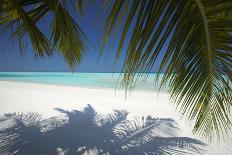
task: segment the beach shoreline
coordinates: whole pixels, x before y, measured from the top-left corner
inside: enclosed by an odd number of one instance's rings
[[[62,96],[58,96],[58,95],[67,96],[68,96],[74,99],[78,100],[79,97],[74,93],[80,93],[80,92],[84,94],[87,99],[90,94],[95,94],[94,98],[95,97],[99,97],[94,101],[99,101],[99,99],[103,99],[118,100],[122,101],[126,104],[128,102],[132,102],[129,100],[134,100],[133,98],[137,96],[138,98],[142,98],[142,96],[147,97],[154,99],[153,101],[160,96],[162,96],[162,98],[166,98],[165,102],[168,102],[168,93],[164,92],[159,92],[158,96],[158,92],[137,90],[133,90],[129,96],[125,96],[125,92],[124,90],[120,90],[105,88],[88,87],[60,85],[46,84],[37,83],[31,82],[24,82],[5,80],[0,80],[0,90],[1,102],[5,102],[4,97],[3,99],[3,95],[7,95],[5,97],[10,97],[8,98],[10,102],[14,101],[16,102],[31,101],[32,98],[37,97],[37,98],[42,96],[46,98],[46,93],[48,94],[52,92],[53,98],[55,95],[57,100]],[[19,97],[17,101],[15,97],[13,98],[9,96],[14,92]],[[3,112],[1,109],[1,114],[3,114]],[[38,95],[37,92],[41,92]],[[109,95],[110,93],[110,96],[106,96]],[[101,96],[98,95],[101,94]]]
[[[129,118],[141,117],[143,116],[145,117],[149,115],[154,117],[165,118],[171,118],[175,120],[181,126],[185,126],[184,128],[189,131],[189,127],[184,120],[180,120],[179,114],[174,105],[170,103],[169,98],[169,94],[165,92],[159,92],[146,91],[134,90],[129,96],[125,96],[125,91],[121,90],[110,89],[86,87],[82,87],[72,86],[74,87],[66,86],[54,85],[34,83],[5,81],[0,81],[0,107],[1,105],[0,115],[3,115],[7,113],[18,112],[36,112],[40,114],[44,117],[52,117],[59,114],[55,109],[60,108],[67,110],[82,110],[85,106],[90,105],[95,108],[97,112],[102,113],[106,113],[111,112],[114,110],[125,110],[129,112]]]
[[[179,136],[186,137],[190,137],[199,139],[199,137],[194,136],[191,131],[193,129],[188,125],[186,120],[180,118],[179,114],[174,105],[170,103],[168,93],[160,92],[159,95],[155,92],[151,92],[133,91],[129,97],[125,98],[125,91],[116,91],[116,95],[114,89],[100,89],[92,88],[74,87],[55,85],[21,82],[4,81],[0,81],[0,116],[3,116],[4,114],[17,112],[21,113],[34,112],[40,114],[44,118],[48,118],[60,115],[60,114],[56,109],[61,109],[69,111],[76,111],[74,110],[82,111],[85,107],[89,105],[95,109],[97,113],[106,114],[111,112],[114,110],[125,110],[129,113],[128,116],[129,119],[134,119],[134,118],[151,116],[155,118],[170,118],[174,120],[178,125],[181,131]],[[226,143],[216,144],[210,146],[210,151],[206,154],[217,154],[223,152],[223,154],[228,154],[225,152],[232,152],[230,147],[231,141],[227,141]],[[221,148],[217,149],[219,145]]]
[[[51,84],[40,82],[25,81],[11,80],[0,80],[0,82],[20,83],[36,85],[52,86],[71,88],[77,88],[86,89],[90,90],[89,89],[97,90],[101,89],[99,90],[108,90],[112,91],[112,90],[116,92],[125,92],[125,89],[121,88],[120,88],[116,86],[113,88],[106,87],[94,86],[96,87],[92,86],[87,86],[73,85],[57,84]],[[131,91],[132,93],[135,92],[148,93],[155,94],[153,93],[158,94],[168,94],[167,91],[162,90],[158,91],[154,89],[154,90],[138,89],[134,89]]]

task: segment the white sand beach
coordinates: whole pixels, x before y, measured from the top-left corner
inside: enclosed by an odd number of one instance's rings
[[[168,94],[160,92],[159,96],[154,92],[146,92],[138,91],[132,92],[131,96],[125,97],[124,91],[116,91],[112,89],[106,89],[88,88],[78,87],[60,86],[40,84],[19,82],[0,81],[0,96],[1,108],[0,113],[1,115],[10,112],[20,111],[18,112],[30,111],[37,112],[42,114],[46,117],[50,117],[58,113],[53,109],[58,108],[62,108],[67,110],[71,110],[76,109],[80,110],[89,104],[97,111],[103,113],[107,113],[115,109],[122,110],[127,110],[130,117],[151,115],[157,117],[173,118],[177,120],[178,116],[178,112],[174,112],[174,106],[172,107],[168,99]]]
[[[57,108],[61,108],[65,110],[81,110],[88,105],[91,105],[97,112],[104,113],[108,113],[115,109],[118,110],[125,110],[129,112],[128,118],[132,118],[142,116],[149,116],[163,118],[171,118],[175,120],[179,125],[181,131],[179,136],[188,137],[192,137],[196,138],[191,133],[191,127],[188,126],[185,120],[181,120],[178,115],[178,111],[175,111],[175,107],[169,101],[169,97],[167,93],[162,93],[162,92],[158,95],[154,92],[147,92],[137,91],[133,92],[130,96],[125,99],[125,95],[123,91],[117,91],[109,89],[86,88],[76,87],[61,86],[49,85],[30,83],[16,82],[4,81],[0,81],[0,114],[1,116],[7,113],[18,112],[36,112],[40,114],[45,118],[48,118],[54,116],[59,115],[59,112],[54,109]],[[227,141],[226,144],[222,143],[215,145],[211,145],[209,152],[204,152],[204,154],[220,154],[227,155],[231,154],[232,150],[230,146],[231,141]]]
[[[0,116],[6,113],[17,112],[37,112],[43,115],[43,117],[51,117],[60,113],[53,109],[57,108],[61,108],[67,110],[82,110],[85,106],[89,104],[98,112],[103,113],[107,113],[113,110],[125,110],[129,112],[128,117],[132,118],[135,117],[151,115],[153,117],[170,118],[174,119],[186,132],[190,129],[185,124],[187,123],[180,120],[178,116],[178,111],[175,111],[175,106],[172,106],[169,101],[169,97],[167,93],[160,92],[158,95],[156,92],[151,92],[135,91],[130,94],[130,96],[125,97],[125,91],[116,91],[113,89],[106,89],[88,88],[78,87],[60,86],[41,84],[18,82],[4,81],[0,81],[0,99],[1,105]]]

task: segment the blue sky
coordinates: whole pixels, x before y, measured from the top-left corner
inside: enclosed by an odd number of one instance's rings
[[[21,56],[18,47],[18,42],[10,40],[9,35],[7,34],[2,34],[0,40],[0,71],[70,71],[70,69],[66,63],[62,56],[57,53],[51,57],[39,58],[35,59],[32,47],[29,42],[27,45],[27,50],[24,56]],[[99,39],[101,28],[99,23],[97,28],[95,23],[97,23],[96,19],[100,19],[98,13],[99,6],[94,5],[86,10],[82,16],[75,15],[74,17],[77,21],[81,28],[85,33],[88,38],[88,50],[85,54],[80,65],[76,69],[77,71],[86,72],[108,72],[112,71],[112,65],[113,67],[112,61],[106,61],[106,52],[103,56],[100,61],[97,61],[97,57],[99,52],[99,49],[95,47],[98,39]],[[46,24],[49,23],[50,17],[48,16],[41,20],[38,24],[42,32],[49,33],[49,26]],[[113,54],[109,55],[108,59],[113,59],[112,55]]]
[[[83,12],[83,16],[74,15],[74,17],[88,38],[88,50],[83,57],[81,64],[75,69],[75,71],[86,72],[112,72],[113,68],[114,56],[117,48],[114,46],[110,49],[106,49],[100,60],[101,61],[97,61],[98,54],[99,52],[99,48],[96,48],[97,42],[100,36],[102,25],[100,21],[105,19],[105,16],[99,16],[99,12],[100,4],[96,4],[91,6]],[[21,56],[18,48],[18,43],[10,40],[8,34],[0,35],[0,71],[70,71],[70,69],[66,63],[62,56],[57,53],[51,57],[39,58],[35,59],[32,47],[29,42],[27,45],[27,50],[24,56]],[[49,15],[42,20],[38,24],[39,28],[46,34],[50,31],[48,24],[50,20]],[[123,57],[125,56],[125,52],[119,61],[119,63],[114,71],[119,72],[121,71]]]

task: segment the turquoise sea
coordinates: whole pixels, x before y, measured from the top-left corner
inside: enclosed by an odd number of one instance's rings
[[[37,83],[46,84],[58,85],[73,86],[85,87],[104,88],[112,89],[119,88],[120,86],[120,73],[85,73],[57,72],[0,72],[0,80],[14,81],[25,82]],[[156,74],[149,74],[147,79],[145,83],[139,80],[134,89],[137,89],[149,91],[155,91],[159,88],[155,85],[155,81],[154,81]],[[161,90],[164,91],[164,89]]]

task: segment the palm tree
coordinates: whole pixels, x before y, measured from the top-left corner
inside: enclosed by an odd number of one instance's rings
[[[229,0],[168,0],[117,0],[111,1],[103,0],[102,4],[107,9],[106,13],[109,13],[102,31],[102,36],[100,41],[101,49],[101,53],[113,39],[116,36],[120,37],[116,54],[116,61],[120,56],[125,47],[126,56],[122,72],[124,73],[122,83],[126,90],[130,90],[136,83],[140,79],[146,79],[147,73],[151,72],[154,65],[158,65],[157,80],[161,79],[161,86],[168,85],[170,89],[169,91],[171,95],[170,99],[174,101],[181,113],[194,123],[193,132],[211,140],[215,137],[221,138],[229,129],[231,124],[230,116],[230,111],[232,100],[232,92],[231,88],[232,78],[232,40],[232,2]],[[22,38],[27,33],[35,50],[37,56],[51,55],[54,48],[63,54],[69,65],[72,67],[79,63],[83,52],[85,48],[85,37],[77,25],[68,12],[68,4],[77,3],[77,8],[81,11],[83,0],[64,1],[54,0],[49,1],[41,0],[1,0],[0,9],[1,14],[0,21],[2,31],[11,26],[16,24],[16,31],[12,35],[18,37],[21,49],[23,49]],[[49,13],[53,14],[51,34],[51,42],[46,38],[36,25],[36,22]],[[27,6],[32,6],[31,11],[25,11]],[[129,40],[129,45],[125,44],[125,39]],[[160,58],[162,63],[155,64]]]
[[[89,104],[83,111],[79,111],[75,110],[71,111],[67,111],[62,109],[55,109],[63,115],[50,118],[44,119],[37,113],[26,113],[22,114],[16,113],[8,114],[0,118],[0,150],[2,154],[66,154],[87,154],[91,152],[97,154],[110,154],[114,155],[119,154],[121,155],[136,154],[140,155],[145,154],[198,154],[202,152],[205,144],[198,140],[186,137],[179,137],[178,132],[179,130],[174,120],[163,118],[154,118],[150,116],[139,118],[132,120],[127,119],[128,112],[124,110],[115,110],[114,112],[105,115],[97,113]]]

